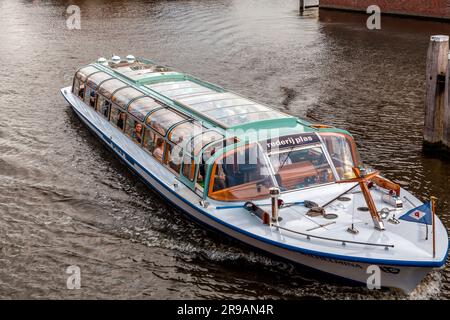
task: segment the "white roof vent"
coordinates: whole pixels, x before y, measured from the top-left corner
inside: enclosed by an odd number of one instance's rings
[[[128,63],[132,63],[135,62],[136,59],[135,58],[133,55],[128,55],[126,58]]]
[[[97,64],[98,63],[102,65],[107,65],[107,60],[103,57],[101,57],[97,60]]]
[[[114,55],[111,60],[113,61],[111,62],[118,64],[116,63],[120,63],[121,59],[119,56],[115,55]]]

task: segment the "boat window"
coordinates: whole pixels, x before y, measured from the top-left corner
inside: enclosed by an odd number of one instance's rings
[[[85,90],[84,102],[88,105],[92,107],[96,106],[95,105],[95,95],[96,93],[94,89],[86,85]]]
[[[162,108],[162,105],[156,102],[156,101],[149,97],[144,97],[133,101],[129,106],[128,109],[129,113],[130,113],[138,118],[139,120],[144,121],[148,113],[158,108]]]
[[[149,126],[150,126],[162,135],[165,136],[168,129],[172,126],[182,121],[187,119],[174,111],[167,109],[162,109],[157,111],[156,111],[149,116],[146,121]]]
[[[144,135],[144,128],[142,124],[143,123],[141,123],[130,116],[128,116],[127,119],[126,123],[125,132],[135,143],[140,144],[142,143],[142,139]]]
[[[97,89],[99,84],[104,81],[108,79],[111,79],[111,77],[109,74],[102,72],[97,72],[87,78],[87,85],[93,87],[91,88]]]
[[[167,143],[166,153],[165,158],[166,159],[165,163],[167,163],[170,169],[174,171],[177,174],[179,174],[183,157],[183,149],[181,146],[170,143]]]
[[[291,190],[303,188],[326,183],[333,182],[334,178],[332,170],[321,146],[314,147],[299,149],[289,149],[281,152],[269,154],[269,158],[275,173],[276,178],[281,191]]]
[[[236,138],[229,138],[221,141],[218,141],[211,143],[205,147],[200,158],[199,165],[199,171],[197,177],[197,183],[204,189],[204,182],[206,178],[206,164],[210,158],[216,154],[220,150],[224,148],[234,144],[238,142]]]
[[[111,108],[110,121],[112,124],[123,131],[126,120],[126,113],[124,112],[120,109],[116,107],[112,106]]]
[[[81,68],[76,74],[76,78],[80,80],[82,82],[86,82],[87,77],[92,74],[99,71],[98,69],[92,66],[86,66],[88,67]]]
[[[197,164],[195,163],[195,159],[190,155],[186,153],[185,152],[183,159],[182,171],[183,175],[191,181],[194,181],[194,178]]]
[[[184,122],[180,124],[179,124],[172,129],[169,134],[168,137],[170,141],[176,144],[180,144],[185,143],[189,140],[189,138],[193,136],[201,133],[205,128],[200,125],[199,123],[193,122]]]
[[[151,129],[150,128],[146,128],[144,134],[144,148],[150,152],[160,163],[163,159],[164,153],[165,142],[163,137],[156,133]]]
[[[352,168],[354,167],[358,167],[362,164],[354,142],[350,136],[342,134],[330,132],[324,132],[319,134],[322,138],[332,159],[334,165],[340,178],[343,179],[350,179],[355,177]]]
[[[84,91],[84,83],[81,83],[81,81],[75,77],[74,80],[72,90],[73,94],[80,97],[81,96],[82,98],[82,94],[85,92],[81,93],[80,90],[81,89]],[[79,87],[81,86],[81,88]]]
[[[97,98],[97,104],[96,108],[97,112],[104,116],[104,117],[108,119],[109,117],[109,115],[111,104],[104,96],[100,95],[98,95]]]
[[[224,136],[220,133],[216,131],[212,130],[207,130],[209,131],[205,131],[201,134],[194,136],[186,146],[187,152],[192,154],[192,153],[196,156],[198,155],[203,148],[205,146],[213,141],[222,140],[224,139]]]
[[[274,185],[269,167],[261,150],[256,144],[252,144],[229,151],[215,161],[212,169],[209,190],[209,197],[216,200],[223,201],[236,201],[255,200],[269,197],[269,189]]]
[[[166,150],[169,167],[174,171],[178,173],[180,172],[180,170],[183,158],[183,153],[185,149],[186,144],[192,136],[201,133],[205,128],[198,123],[190,121],[191,122],[183,122],[175,126],[170,132],[168,136],[169,141],[168,146]]]
[[[162,162],[164,153],[165,141],[162,137],[159,137],[156,133],[155,135],[156,140],[155,138],[156,144],[155,142],[155,147],[152,153],[155,158],[160,162]]]
[[[144,148],[150,152],[152,154],[153,151],[155,147],[155,135],[154,131],[147,127],[146,128],[144,135],[144,145],[143,143]]]
[[[98,92],[106,97],[106,98],[111,99],[113,93],[120,88],[123,88],[127,86],[125,83],[117,79],[113,79],[103,82],[101,85]]]
[[[113,94],[112,101],[122,108],[125,108],[128,103],[132,100],[138,97],[144,96],[145,95],[141,92],[135,89],[130,87],[126,87],[117,91]]]

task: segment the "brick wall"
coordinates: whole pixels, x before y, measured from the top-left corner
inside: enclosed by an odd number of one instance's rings
[[[407,15],[450,19],[450,0],[320,0],[320,7],[326,8],[345,9],[364,11],[371,5],[378,5],[381,9],[382,13],[400,14]]]

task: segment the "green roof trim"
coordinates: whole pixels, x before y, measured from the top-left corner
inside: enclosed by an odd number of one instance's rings
[[[239,129],[253,129],[257,130],[264,129],[273,129],[281,127],[289,127],[293,128],[297,126],[298,122],[296,117],[291,116],[291,117],[271,119],[261,120],[237,125],[230,128],[234,130]]]
[[[323,132],[327,132],[340,133],[348,135],[352,137],[353,138],[352,134],[348,131],[346,130],[333,127],[329,127],[331,128],[324,128],[316,129],[318,133]]]
[[[186,80],[186,76],[184,74],[177,72],[171,72],[168,74],[163,73],[158,75],[149,76],[145,78],[141,79],[135,81],[131,79],[130,80],[140,85],[145,85],[164,82],[173,81],[181,81]]]

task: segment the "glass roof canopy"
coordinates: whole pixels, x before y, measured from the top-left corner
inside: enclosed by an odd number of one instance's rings
[[[105,68],[129,80],[142,90],[142,95],[154,98],[152,94],[159,95],[156,99],[163,99],[161,101],[184,113],[190,118],[200,117],[199,121],[205,120],[224,129],[270,120],[277,120],[288,119],[287,121],[295,126],[297,122],[296,118],[232,92],[228,92],[212,84],[205,82],[142,58],[137,58],[133,60],[122,60],[118,62],[109,61],[106,66],[96,64],[101,68],[96,68],[91,65],[82,70],[80,78],[86,73],[98,72],[98,80],[105,80],[104,85],[118,90],[112,98],[113,102],[123,105],[128,101],[141,97],[139,92],[130,84],[124,82],[124,88],[120,88],[121,84],[117,80],[107,79],[107,75],[100,71]],[[141,119],[145,119],[144,113],[148,111],[149,115],[157,105],[150,106],[149,101],[142,100],[144,105],[133,105],[134,115]]]
[[[290,116],[264,105],[260,104],[231,92],[219,92],[190,80],[172,81],[145,85],[150,89],[171,99],[181,103],[185,106],[203,115],[226,128],[248,123],[266,120],[285,118],[290,118]]]

